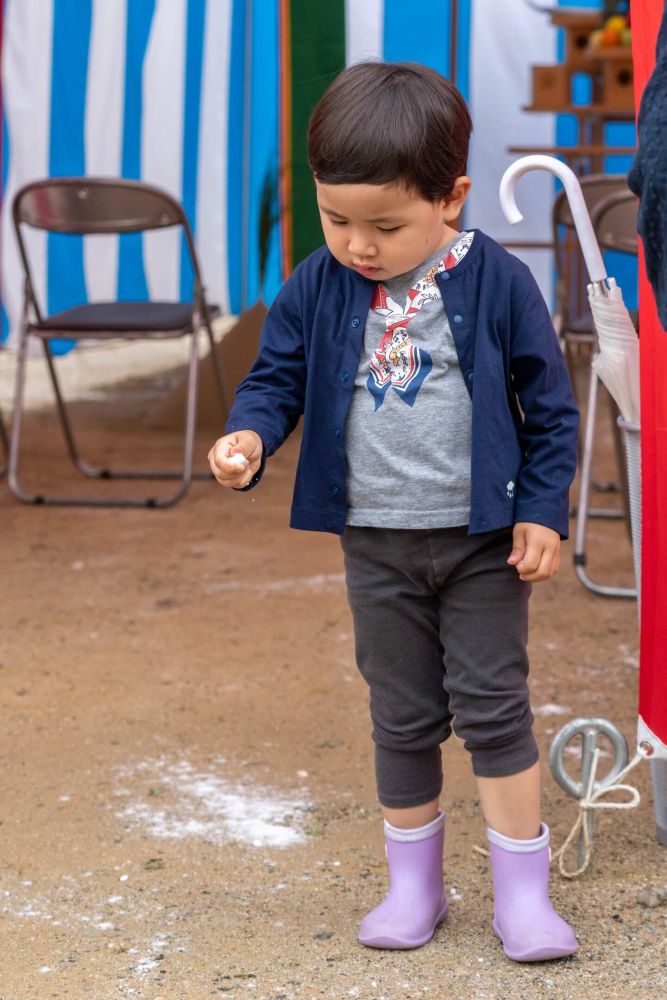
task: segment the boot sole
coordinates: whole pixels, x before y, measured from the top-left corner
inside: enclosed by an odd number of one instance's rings
[[[437,928],[443,923],[447,916],[449,909],[449,902],[445,899],[442,907],[430,933],[417,940],[409,941],[401,941],[396,938],[384,937],[379,937],[363,939],[360,936],[358,939],[364,946],[372,948],[387,950],[412,950],[423,946],[429,942],[433,937]]]
[[[504,952],[509,959],[518,962],[533,962],[546,961],[571,956],[578,950],[579,946],[577,943],[574,947],[567,948],[547,947],[530,950],[523,952],[510,953],[505,947],[502,936],[498,928],[494,917],[492,927],[494,932],[503,945]]]

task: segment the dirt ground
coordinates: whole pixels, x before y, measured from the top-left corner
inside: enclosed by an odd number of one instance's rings
[[[600,812],[592,867],[574,882],[552,873],[553,898],[580,936],[580,952],[568,961],[520,966],[506,960],[490,926],[492,903],[487,859],[475,849],[486,839],[467,759],[461,745],[452,739],[445,751],[446,879],[453,906],[430,945],[413,952],[373,951],[356,943],[361,916],[381,899],[386,883],[380,814],[375,800],[365,686],[356,674],[338,541],[333,536],[289,531],[288,510],[298,443],[296,437],[272,460],[263,484],[250,495],[229,494],[210,482],[196,482],[186,499],[169,511],[50,508],[20,505],[0,481],[2,552],[0,867],[0,999],[107,998],[274,1000],[297,998],[426,998],[533,1000],[537,997],[656,1000],[667,995],[667,905],[643,906],[642,889],[667,885],[667,853],[655,840],[648,768],[643,764],[630,776],[643,795],[638,810]],[[576,806],[550,777],[546,756],[552,736],[569,718],[592,714],[614,721],[634,746],[637,675],[636,607],[633,602],[596,598],[574,579],[568,543],[559,578],[534,590],[531,642],[532,694],[544,773],[544,813],[557,848],[576,819]],[[77,405],[86,455],[177,463],[181,445],[177,433],[147,433],[142,420],[154,401],[140,383]],[[51,414],[32,415],[26,428],[25,481],[65,489],[74,485]],[[591,527],[591,573],[605,580],[632,583],[631,553],[622,523],[596,520]],[[207,434],[198,447],[202,461],[211,442]]]

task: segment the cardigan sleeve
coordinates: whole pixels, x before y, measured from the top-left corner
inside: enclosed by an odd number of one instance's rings
[[[579,417],[563,355],[546,304],[534,279],[526,267],[525,276],[515,284],[513,299],[517,309],[517,317],[511,324],[510,367],[513,388],[519,403],[523,418],[518,432],[523,455],[522,467],[517,482],[515,522],[524,521],[542,524],[557,531],[563,539],[569,536],[569,488],[576,472]]]
[[[296,271],[281,290],[266,317],[260,338],[258,355],[249,372],[237,388],[235,399],[226,424],[226,433],[243,430],[253,430],[261,437],[264,447],[262,466],[250,485],[255,485],[261,476],[266,459],[276,451],[294,429],[303,411],[306,381],[306,356],[303,333],[303,323],[299,306],[299,290],[298,275]]]

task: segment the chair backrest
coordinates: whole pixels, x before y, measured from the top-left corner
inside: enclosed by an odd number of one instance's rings
[[[628,191],[626,174],[590,174],[578,178],[586,206],[590,214],[595,206],[600,200],[617,191]],[[552,220],[554,226],[562,225],[571,228],[575,228],[565,190],[561,190],[554,201]]]
[[[591,218],[597,241],[601,249],[610,249],[636,256],[638,252],[638,239],[637,226],[638,200],[634,193],[627,189],[611,193],[593,206]]]
[[[38,180],[25,185],[16,193],[13,203],[14,224],[26,224],[34,228],[52,232],[76,234],[107,234],[136,232],[178,225],[187,226],[187,221],[181,207],[173,197],[160,189],[141,182],[91,177],[71,177]]]
[[[22,231],[22,225],[48,232],[75,235],[108,235],[134,233],[180,226],[185,235],[194,277],[195,289],[201,291],[202,279],[192,233],[186,216],[180,204],[168,193],[144,182],[96,177],[63,177],[36,180],[27,184],[16,192],[12,205],[13,223],[31,301],[39,318],[41,312],[34,293],[29,257]]]
[[[554,261],[557,278],[556,293],[556,311],[560,319],[560,329],[566,330],[572,318],[588,311],[586,288],[588,278],[566,193],[564,189],[556,196],[552,211],[552,232],[554,247]],[[628,192],[626,174],[592,174],[578,178],[586,206],[592,219],[595,208],[602,200],[615,194]]]

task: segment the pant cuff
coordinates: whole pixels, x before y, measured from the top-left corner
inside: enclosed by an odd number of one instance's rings
[[[501,745],[495,745],[467,747],[471,752],[473,772],[477,777],[508,777],[526,770],[537,762],[539,758],[539,750],[531,728],[524,733],[515,734],[511,739]]]
[[[441,780],[439,783],[423,790],[404,795],[389,795],[379,792],[378,796],[380,803],[383,807],[395,809],[411,808],[425,804],[440,797],[443,785]]]

